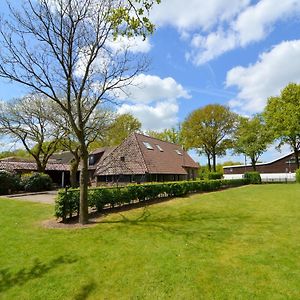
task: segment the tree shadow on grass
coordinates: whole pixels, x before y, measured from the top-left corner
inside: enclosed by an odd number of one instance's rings
[[[221,241],[230,236],[244,225],[248,223],[251,217],[247,215],[237,214],[227,214],[223,212],[218,213],[190,211],[186,212],[182,212],[176,215],[172,214],[171,215],[157,216],[152,214],[148,207],[144,207],[143,212],[137,217],[133,218],[129,218],[119,212],[121,219],[113,221],[103,221],[100,223],[114,224],[118,224],[121,226],[126,226],[123,228],[129,228],[133,226],[139,226],[144,228],[155,229],[176,236],[182,236],[186,241],[191,240],[196,237],[203,239],[217,240]]]
[[[27,282],[33,279],[38,278],[42,276],[51,270],[62,264],[70,264],[75,263],[78,259],[61,256],[47,263],[36,260],[32,266],[28,268],[23,268],[16,272],[9,270],[8,268],[0,269],[0,293],[9,289],[17,285],[20,286],[24,285]]]
[[[79,293],[76,295],[75,295],[73,299],[76,300],[83,300],[87,299],[90,294],[96,287],[95,283],[93,281],[89,283],[82,286]]]

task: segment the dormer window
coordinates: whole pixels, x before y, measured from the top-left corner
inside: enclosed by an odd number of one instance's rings
[[[175,151],[178,155],[182,155],[182,152],[180,150],[176,149]]]
[[[164,151],[161,147],[160,145],[156,145],[156,146],[160,152],[163,152]]]
[[[151,144],[147,142],[143,142],[144,146],[149,150],[154,150],[154,149]]]

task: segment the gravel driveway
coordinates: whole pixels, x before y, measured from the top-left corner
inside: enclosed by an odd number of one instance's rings
[[[1,196],[4,198],[8,198],[16,200],[24,201],[35,202],[50,204],[54,204],[56,195],[57,195],[57,191],[49,191],[49,192],[29,193],[24,194],[20,194]]]

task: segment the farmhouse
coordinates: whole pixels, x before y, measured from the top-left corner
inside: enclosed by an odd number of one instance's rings
[[[111,183],[118,182],[127,183],[131,182],[172,181],[195,179],[199,165],[178,145],[160,140],[141,134],[133,133],[117,147],[113,148],[102,148],[94,152],[90,156],[90,174],[95,183]]]
[[[279,179],[281,178],[292,179],[294,178],[297,167],[295,162],[295,158],[294,153],[290,153],[272,161],[264,163],[259,163],[256,165],[256,169],[261,175],[262,179],[267,178],[271,178],[269,179],[275,178]],[[224,178],[229,179],[237,178],[242,176],[246,172],[254,171],[251,165],[235,165],[231,166],[223,166],[224,174]]]

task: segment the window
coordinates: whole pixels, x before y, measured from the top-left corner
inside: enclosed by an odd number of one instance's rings
[[[178,155],[182,155],[182,152],[180,150],[176,149],[175,151]]]
[[[120,159],[122,162],[125,162],[125,157],[123,156],[121,156]]]
[[[151,145],[151,144],[147,142],[143,142],[144,146],[149,150],[154,150],[154,149]]]
[[[164,151],[161,147],[160,145],[156,145],[159,151],[162,152]]]

